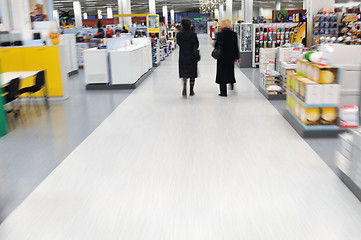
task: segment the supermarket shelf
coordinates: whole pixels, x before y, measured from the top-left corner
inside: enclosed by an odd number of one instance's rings
[[[310,108],[315,107],[319,108],[317,107],[339,107],[339,105],[337,104],[307,104],[305,103],[300,99],[292,92],[288,89],[286,89],[287,93],[294,97],[297,101],[305,107]]]
[[[267,90],[260,86],[259,87],[260,92],[264,95],[266,99],[271,100],[286,100],[286,94],[285,94],[269,95],[267,91]]]
[[[337,174],[342,181],[361,202],[361,190],[353,181],[353,180],[340,170],[339,170],[338,174]]]
[[[285,110],[284,115],[285,118],[301,137],[306,138],[336,138],[340,133],[344,131],[345,130],[341,130],[338,126],[306,126],[295,117],[289,110]]]

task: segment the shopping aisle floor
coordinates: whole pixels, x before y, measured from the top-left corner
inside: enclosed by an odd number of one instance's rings
[[[308,145],[289,125],[277,111],[244,76],[240,71],[236,71],[238,81],[237,89],[226,98],[218,97],[218,89],[214,83],[215,63],[210,57],[211,46],[207,35],[200,36],[202,60],[199,65],[200,77],[197,81],[196,96],[185,99],[181,97],[181,84],[177,76],[177,53],[170,56],[141,87],[136,90],[66,159],[39,186],[0,226],[0,240],[51,239],[73,240],[84,239],[185,239],[228,239],[283,239],[352,240],[361,238],[361,204],[347,188]]]

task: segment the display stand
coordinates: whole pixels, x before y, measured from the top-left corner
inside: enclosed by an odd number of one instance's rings
[[[240,68],[250,68],[252,67],[253,55],[253,46],[252,48],[253,40],[253,24],[251,23],[238,23],[234,25],[234,29],[237,34],[238,38],[238,42],[240,53],[240,57],[242,60],[240,64],[239,65]]]
[[[260,86],[259,89],[262,94],[263,94],[266,99],[271,100],[286,100],[286,95],[284,94],[278,94],[270,95],[267,90]]]
[[[285,110],[284,115],[285,118],[289,123],[301,137],[306,138],[337,138],[340,133],[344,131],[337,126],[306,126],[297,119],[289,110]]]
[[[286,99],[286,95],[284,93],[284,88],[282,79],[280,79],[281,76],[279,75],[271,76],[264,73],[261,73],[261,76],[259,89],[262,94],[269,100],[284,100]],[[271,90],[267,90],[267,86],[272,86],[270,85],[275,85],[281,87],[282,89],[281,91]]]
[[[338,147],[336,152],[335,163],[339,170],[338,175],[345,184],[354,194],[361,201],[361,133],[360,129],[354,129],[344,133],[339,136],[339,140]]]

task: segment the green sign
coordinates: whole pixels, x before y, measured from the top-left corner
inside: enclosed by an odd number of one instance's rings
[[[195,17],[194,16],[193,21],[203,21],[204,19],[204,17]]]

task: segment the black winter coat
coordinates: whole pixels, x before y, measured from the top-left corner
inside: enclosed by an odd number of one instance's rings
[[[198,49],[199,45],[199,42],[196,34],[190,30],[183,30],[177,34],[177,43],[180,47],[179,54],[179,77],[182,78],[198,78],[197,61],[193,60],[193,54],[192,54],[194,50]]]
[[[217,39],[215,45],[215,47],[221,43],[223,50],[222,58],[217,60],[217,68],[216,83],[220,84],[235,83],[234,64],[235,60],[239,59],[240,57],[239,49],[237,41],[237,37],[236,33],[229,29],[225,29],[217,35]]]

